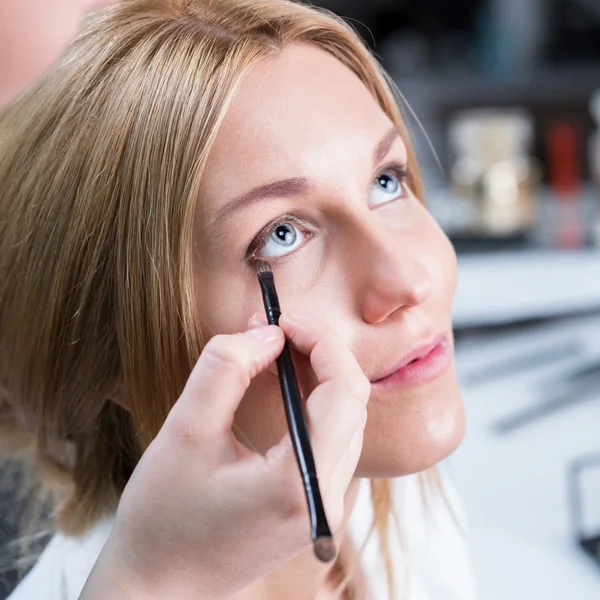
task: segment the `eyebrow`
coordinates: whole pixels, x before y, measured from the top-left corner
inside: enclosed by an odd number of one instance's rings
[[[255,187],[230,201],[211,219],[208,225],[212,225],[241,208],[250,206],[268,198],[280,198],[296,196],[306,193],[314,186],[309,178],[301,177],[295,177],[281,180]],[[373,154],[373,163],[376,164],[382,161],[389,152],[396,139],[401,137],[399,129],[394,125],[376,145]]]
[[[389,152],[392,146],[396,139],[401,137],[399,129],[394,125],[384,136],[374,149],[373,157],[373,161],[374,165],[382,161]]]
[[[243,207],[249,206],[267,198],[280,198],[300,195],[306,192],[313,186],[308,178],[300,177],[295,177],[277,181],[256,187],[228,202],[211,220],[210,225],[221,220],[228,215]]]

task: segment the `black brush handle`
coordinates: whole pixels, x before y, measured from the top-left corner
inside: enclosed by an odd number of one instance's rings
[[[282,352],[276,361],[282,395],[288,427],[297,462],[302,478],[310,515],[311,527],[311,535],[314,545],[316,554],[319,559],[327,562],[333,558],[334,552],[333,544],[328,544],[332,537],[324,509],[317,476],[309,435],[294,367],[287,339]],[[278,325],[281,311],[272,273],[267,271],[263,271],[258,273],[266,315],[269,324]]]
[[[310,514],[313,540],[325,536],[331,537],[331,533],[326,517],[319,488],[318,479],[307,426],[302,407],[301,398],[296,378],[288,343],[286,340],[282,353],[277,359],[277,365],[281,390],[284,402],[288,426],[298,465],[302,476]]]

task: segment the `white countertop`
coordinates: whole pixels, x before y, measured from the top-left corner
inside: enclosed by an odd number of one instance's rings
[[[480,598],[486,600],[599,600],[600,596],[600,568],[574,544],[569,523],[567,484],[567,464],[579,455],[600,451],[600,394],[591,400],[567,408],[504,435],[495,433],[493,426],[496,421],[540,400],[539,382],[600,354],[600,316],[588,316],[566,321],[550,323],[525,332],[487,334],[475,339],[465,339],[457,345],[457,367],[462,386],[468,421],[467,434],[463,444],[447,462],[465,504],[471,527],[474,563]],[[480,384],[469,383],[470,377],[476,371],[508,358],[523,357],[571,342],[582,348],[560,361],[523,373]],[[600,493],[596,499],[596,517],[600,517]],[[600,469],[593,473],[600,484]],[[596,279],[600,283],[600,269]]]
[[[600,306],[600,251],[596,249],[565,252],[545,250],[533,250],[459,256],[458,285],[453,314],[455,326],[473,326],[491,323],[508,323],[514,321],[564,314],[570,311],[583,311]]]

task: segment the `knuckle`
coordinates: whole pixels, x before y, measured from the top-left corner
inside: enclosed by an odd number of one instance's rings
[[[318,364],[320,368],[332,376],[337,375],[336,371],[340,371],[336,367],[338,360],[333,358],[338,350],[333,348],[322,339],[317,342],[312,351],[311,360]]]
[[[191,447],[196,448],[200,446],[206,435],[205,429],[200,421],[180,412],[177,414],[171,414],[169,420],[169,427],[171,434],[177,443],[187,448]]]
[[[291,330],[287,330],[286,328],[285,334],[288,341],[292,346],[297,347],[301,345],[300,343],[300,339],[299,335],[297,331],[293,329]]]
[[[331,338],[323,337],[316,342],[311,354],[311,361],[319,365],[321,371],[327,374],[328,377],[337,378],[344,378],[349,374],[351,361],[355,359],[346,345]]]
[[[237,343],[233,336],[223,334],[219,334],[210,339],[203,351],[204,358],[205,362],[210,369],[217,372],[225,370],[228,371],[228,377],[233,377],[237,379],[240,385],[248,387],[250,378],[249,372],[252,364],[251,356],[243,345]]]
[[[235,362],[236,357],[233,345],[231,342],[231,336],[224,334],[219,334],[212,337],[205,346],[203,352],[206,358],[225,363],[230,363]]]

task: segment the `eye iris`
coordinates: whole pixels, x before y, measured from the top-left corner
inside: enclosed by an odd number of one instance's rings
[[[391,176],[387,172],[378,177],[378,184],[388,192],[395,193],[398,189],[398,182],[396,178]]]
[[[277,226],[273,232],[272,236],[277,242],[289,245],[293,244],[296,240],[297,235],[294,229],[287,225],[283,224]]]

